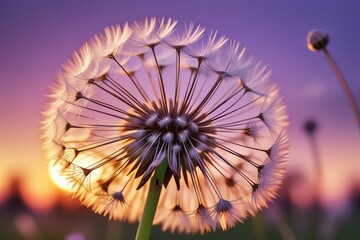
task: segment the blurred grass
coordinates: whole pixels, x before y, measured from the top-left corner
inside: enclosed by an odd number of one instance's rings
[[[48,213],[33,213],[27,210],[21,211],[7,209],[6,211],[2,211],[0,219],[0,239],[50,239],[55,240],[66,239],[66,236],[72,233],[82,233],[87,240],[95,240],[100,239],[113,240],[118,239],[127,240],[134,239],[136,232],[137,224],[131,224],[113,221],[109,221],[104,217],[93,213],[88,209],[81,208],[71,212],[58,209]],[[239,224],[234,228],[227,231],[220,231],[209,233],[203,235],[197,234],[193,234],[189,235],[166,232],[162,231],[160,226],[155,226],[152,231],[151,239],[180,239],[184,240],[197,239],[205,239],[209,240],[222,239],[278,239],[280,238],[276,231],[270,227],[266,227],[266,238],[260,238],[255,236],[262,236],[263,234],[254,233],[252,224],[260,222],[258,217],[254,219],[250,219],[243,224]],[[30,215],[34,221],[39,233],[28,236],[24,236],[19,232],[14,223],[20,214]]]
[[[7,208],[0,208],[1,212],[0,219],[0,239],[20,239],[42,239],[63,240],[72,233],[81,233],[86,240],[113,240],[118,239],[127,240],[134,239],[136,232],[137,224],[131,224],[112,221],[108,221],[106,217],[95,214],[88,209],[81,207],[75,210],[70,211],[59,208],[47,213],[35,213],[25,208],[5,207]],[[210,240],[221,239],[245,239],[264,240],[283,239],[277,229],[273,219],[268,217],[266,212],[260,214],[254,218],[250,218],[242,224],[238,224],[236,227],[224,232],[219,231],[202,235],[198,234],[194,235],[172,234],[169,232],[163,232],[159,226],[155,226],[152,232],[151,239],[180,239],[184,240],[197,239],[201,240],[204,239]],[[334,232],[333,239],[360,239],[360,213],[356,211],[351,211],[351,214],[337,223],[336,228]],[[310,222],[300,214],[298,220],[296,214],[291,221],[286,215],[287,222],[294,231],[296,239],[312,239],[307,232],[308,229],[297,226],[294,226],[300,222],[308,226]],[[33,220],[35,227],[30,234],[25,235],[21,234],[15,224],[16,220],[20,216],[26,216]],[[314,210],[307,209],[308,214]],[[82,238],[76,238],[76,240],[80,240]]]

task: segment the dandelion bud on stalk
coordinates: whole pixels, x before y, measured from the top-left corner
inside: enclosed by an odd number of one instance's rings
[[[346,95],[351,107],[353,111],[359,128],[360,128],[360,110],[358,105],[349,85],[346,80],[339,67],[330,53],[326,47],[329,42],[329,37],[327,32],[323,30],[318,29],[314,29],[309,32],[307,38],[307,45],[310,51],[323,51],[329,63],[340,83]]]
[[[307,39],[307,44],[309,49],[313,51],[317,51],[322,50],[326,47],[329,42],[329,37],[327,33],[323,30],[318,29],[314,29],[309,32]]]
[[[138,22],[110,27],[80,48],[59,72],[47,108],[43,125],[44,133],[44,144],[48,158],[66,176],[73,186],[74,195],[85,205],[110,218],[132,222],[140,221],[148,196],[153,195],[152,189],[158,188],[158,198],[151,200],[155,207],[153,224],[161,224],[164,230],[190,233],[214,231],[218,228],[227,229],[263,208],[274,198],[284,176],[288,151],[287,130],[287,117],[284,104],[278,89],[271,81],[270,71],[258,61],[251,57],[238,42],[229,40],[215,31],[206,32],[204,28],[193,24],[180,24],[171,19],[150,18]]]

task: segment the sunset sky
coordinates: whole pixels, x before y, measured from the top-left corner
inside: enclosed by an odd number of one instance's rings
[[[230,0],[226,1],[202,1],[196,0],[174,1],[99,1],[72,1],[68,0],[58,1],[20,1],[0,0],[0,195],[0,203],[5,196],[10,179],[16,176],[23,181],[23,192],[32,198],[27,201],[34,204],[35,200],[48,199],[49,205],[56,194],[48,176],[47,167],[41,146],[40,129],[41,115],[49,88],[54,81],[54,76],[63,63],[86,41],[107,26],[152,17],[169,17],[185,22],[192,21],[209,29],[214,29],[231,39],[238,40],[246,47],[250,53],[272,69],[274,81],[280,86],[290,115],[291,154],[289,159],[290,171],[299,170],[311,180],[313,175],[312,161],[308,142],[303,130],[304,122],[308,119],[314,119],[319,125],[317,138],[324,174],[324,203],[332,203],[346,196],[346,192],[351,184],[360,183],[360,132],[353,113],[341,87],[324,56],[321,52],[310,52],[306,45],[306,37],[309,31],[315,28],[325,29],[330,35],[329,50],[341,68],[360,106],[360,14],[360,0],[311,0],[297,1],[293,0],[249,1]]]

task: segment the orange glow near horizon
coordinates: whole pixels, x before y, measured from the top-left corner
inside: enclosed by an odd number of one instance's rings
[[[11,192],[11,178],[9,169],[8,165],[5,164],[5,161],[1,161],[3,162],[0,162],[0,204],[4,202],[9,196]]]
[[[346,201],[352,189],[359,180],[357,173],[358,163],[354,162],[340,162],[336,159],[354,159],[353,152],[349,152],[345,154],[337,153],[335,149],[328,149],[332,147],[330,143],[326,149],[321,149],[322,157],[323,180],[320,192],[320,200],[323,205],[327,207],[335,206],[342,202]],[[20,179],[20,191],[25,203],[34,210],[42,211],[46,211],[52,208],[58,199],[58,194],[66,195],[71,189],[71,184],[68,183],[65,177],[60,174],[59,167],[55,166],[50,162],[48,166],[44,165],[43,163],[38,166],[28,169],[27,174]],[[312,201],[313,171],[311,164],[311,157],[308,158],[304,157],[309,162],[303,162],[303,166],[299,165],[299,161],[295,161],[293,156],[289,163],[291,166],[292,170],[299,171],[304,173],[304,179],[297,181],[297,184],[291,187],[290,196],[294,204],[300,207],[308,207]],[[17,175],[11,171],[10,166],[6,161],[0,161],[0,204],[4,203],[12,193],[11,180],[16,178]],[[83,159],[78,159],[82,165],[87,165],[84,163],[93,163],[94,159],[88,156]],[[93,179],[96,179],[98,172],[94,172]],[[63,192],[59,194],[59,189]]]
[[[42,168],[35,168],[30,170],[29,169],[29,174],[24,177],[20,183],[20,192],[23,199],[26,204],[32,209],[36,211],[45,212],[53,208],[57,201],[58,197],[56,190],[50,180],[48,174],[46,174],[46,171],[42,171]]]

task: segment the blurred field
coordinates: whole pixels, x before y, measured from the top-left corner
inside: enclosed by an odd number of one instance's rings
[[[257,240],[284,239],[292,239],[291,234],[283,237],[281,232],[286,232],[288,226],[296,239],[360,239],[360,195],[358,191],[353,196],[352,201],[340,209],[334,209],[327,211],[318,207],[300,208],[295,206],[283,196],[271,205],[269,209],[265,210],[256,217],[247,219],[244,224],[240,224],[226,232],[219,231],[202,235],[180,235],[161,231],[160,227],[155,227],[152,232],[151,239],[181,239],[185,240],[196,239],[253,239]],[[19,195],[15,192],[0,208],[0,239],[19,239],[88,240],[104,239],[108,240],[119,239],[127,240],[134,239],[137,225],[112,221],[108,221],[106,217],[95,214],[90,210],[80,206],[77,201],[69,196],[64,198],[51,210],[44,212],[35,212],[24,205]]]

